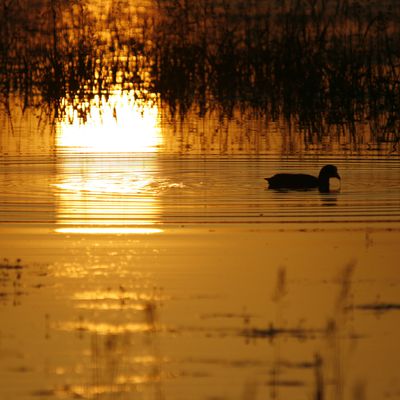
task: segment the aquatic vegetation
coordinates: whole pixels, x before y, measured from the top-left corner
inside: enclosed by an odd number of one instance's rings
[[[18,93],[26,105],[50,104],[58,115],[63,112],[63,99],[68,99],[75,107],[77,115],[85,120],[89,99],[112,93],[114,89],[133,90],[138,98],[153,99],[168,107],[172,116],[183,116],[190,110],[196,109],[200,116],[216,109],[224,116],[231,117],[234,109],[238,108],[267,116],[271,121],[282,117],[313,134],[319,135],[328,130],[339,135],[344,126],[354,133],[367,121],[377,141],[397,142],[400,136],[399,55],[400,42],[399,13],[394,3],[365,0],[362,5],[352,0],[320,0],[309,2],[294,0],[277,3],[266,1],[235,2],[203,0],[196,2],[173,0],[158,0],[153,6],[141,7],[119,0],[99,10],[85,0],[68,3],[58,0],[29,2],[29,9],[23,0],[17,2],[3,2],[0,12],[0,91],[4,104],[11,93]]]
[[[9,259],[5,258],[4,258],[2,262],[0,264],[0,270],[21,270],[24,268],[22,264],[21,263],[21,259],[16,259],[15,262],[11,262]]]
[[[326,326],[320,329],[315,329],[301,325],[297,328],[287,328],[287,322],[280,322],[278,328],[272,321],[267,328],[247,326],[241,333],[247,340],[263,340],[268,339],[270,344],[277,349],[269,373],[271,377],[267,383],[273,394],[272,398],[277,398],[278,387],[309,387],[313,390],[310,399],[321,400],[327,398],[344,399],[342,398],[365,399],[365,384],[361,381],[354,383],[348,381],[348,367],[354,344],[354,339],[359,338],[354,332],[351,319],[354,308],[353,301],[354,294],[353,289],[356,261],[351,259],[339,272],[337,277],[331,282],[338,286],[332,313],[327,316]],[[307,357],[306,361],[294,361],[284,358],[279,350],[279,344],[283,342],[287,345],[288,339],[296,339],[304,341],[312,340],[316,349],[314,354]],[[280,267],[277,272],[277,279],[273,299],[278,312],[276,320],[284,321],[282,310],[282,303],[288,293],[286,268]],[[389,303],[377,302],[370,304],[363,304],[355,307],[355,309],[382,312],[390,310],[398,310],[398,305]],[[287,378],[292,370],[301,370],[310,371],[315,379],[305,381]],[[344,393],[350,385],[352,389],[351,397],[346,397]]]
[[[378,314],[384,313],[390,311],[396,311],[400,310],[400,303],[380,302],[377,301],[372,303],[360,304],[356,306],[357,309],[362,310],[373,312],[377,313]]]
[[[0,262],[0,305],[3,306],[11,305],[15,307],[17,306],[21,306],[22,300],[30,294],[34,290],[40,290],[45,286],[44,281],[48,274],[44,266],[36,265],[34,268],[30,265],[18,258],[13,261],[7,258],[3,258]],[[34,280],[27,286],[27,282],[33,277]]]
[[[15,260],[15,262],[11,262],[8,258],[4,258],[2,262],[0,262],[0,306],[2,303],[6,304],[12,301],[13,306],[18,306],[20,303],[20,299],[25,293],[22,282],[22,273],[25,268],[20,259]]]
[[[321,132],[326,125],[354,124],[358,121],[384,119],[389,129],[396,130],[398,106],[397,87],[398,68],[396,50],[399,45],[399,32],[395,24],[398,16],[368,1],[360,10],[357,2],[341,1],[319,1],[311,3],[296,1],[285,2],[275,7],[266,2],[235,3],[236,5],[203,1],[198,7],[175,1],[175,7],[168,8],[169,2],[159,2],[164,17],[163,24],[156,27],[156,61],[154,68],[156,87],[173,108],[184,112],[189,104],[197,99],[200,114],[217,103],[228,116],[235,105],[255,108],[275,119],[282,115],[288,120],[295,118],[300,126],[307,127],[313,132]],[[178,33],[174,28],[180,20]]]

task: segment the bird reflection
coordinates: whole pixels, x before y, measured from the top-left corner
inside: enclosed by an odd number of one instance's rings
[[[338,194],[337,192],[332,192],[328,194],[326,193],[322,193],[320,197],[321,201],[321,205],[327,207],[337,206]]]

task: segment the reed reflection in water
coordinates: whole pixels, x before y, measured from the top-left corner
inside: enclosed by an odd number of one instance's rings
[[[65,226],[57,228],[57,232],[72,233],[155,233],[161,230],[148,226],[156,223],[159,207],[158,200],[151,189],[155,178],[152,172],[156,167],[156,158],[148,155],[144,158],[137,155],[145,153],[155,153],[163,143],[158,120],[158,111],[157,106],[136,100],[134,92],[116,91],[107,97],[96,97],[92,100],[75,104],[66,104],[66,114],[59,124],[56,139],[56,149],[60,156],[57,165],[58,170],[56,187],[57,205],[57,223]],[[79,117],[79,109],[85,109],[85,118]]]

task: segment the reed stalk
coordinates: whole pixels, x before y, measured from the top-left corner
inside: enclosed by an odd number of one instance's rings
[[[140,96],[157,95],[172,114],[184,117],[189,110],[197,109],[201,116],[214,109],[229,117],[235,108],[251,109],[275,119],[283,117],[315,133],[343,124],[354,126],[361,121],[368,121],[382,140],[400,140],[400,97],[399,93],[400,61],[400,14],[392,0],[382,3],[364,0],[362,6],[355,0],[287,0],[283,2],[208,0],[193,2],[182,0],[156,0],[154,8],[144,11],[127,6],[128,2],[114,0],[104,14],[97,14],[86,0],[77,0],[71,3],[58,0],[13,1],[0,0],[0,95],[4,98],[15,92],[24,98],[27,105],[42,101],[59,107],[63,98],[88,100],[95,95],[108,93],[117,87],[123,90],[134,90]]]

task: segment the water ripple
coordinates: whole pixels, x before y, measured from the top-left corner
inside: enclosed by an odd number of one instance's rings
[[[63,225],[99,225],[116,226],[198,223],[248,223],[311,222],[400,221],[400,161],[399,157],[378,159],[352,158],[335,160],[295,159],[280,160],[266,157],[196,157],[178,158],[174,156],[149,155],[137,157],[130,155],[116,155],[104,157],[92,156],[61,157],[50,160],[30,159],[2,161],[3,178],[0,182],[1,195],[0,218],[2,222],[52,222]],[[321,165],[332,161],[338,166],[342,179],[340,192],[322,194],[317,191],[295,191],[281,192],[268,189],[264,178],[280,171],[298,171],[316,174]]]

